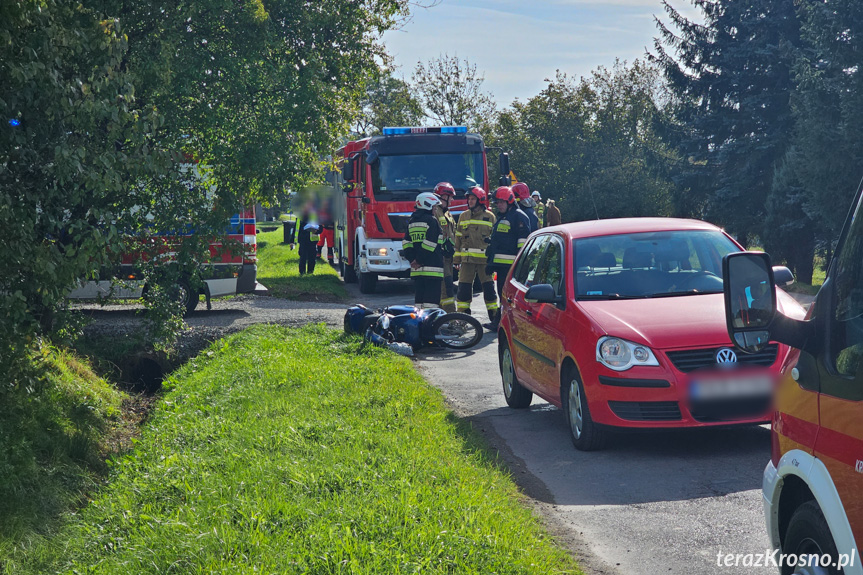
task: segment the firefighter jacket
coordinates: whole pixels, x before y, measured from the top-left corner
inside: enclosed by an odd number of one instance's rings
[[[320,238],[323,227],[319,222],[312,220],[307,216],[303,216],[297,219],[295,235],[295,239],[299,246],[299,253],[307,255],[309,254],[314,255],[316,252],[316,245]]]
[[[441,232],[439,219],[428,210],[417,208],[408,222],[407,230],[403,240],[403,247],[405,258],[410,262],[417,262],[419,267],[411,270],[411,277],[444,277],[443,268],[443,254],[442,247],[445,240]]]
[[[516,256],[530,233],[530,224],[527,215],[513,204],[497,221],[493,227],[489,245],[486,252],[487,264],[509,267],[515,260]]]
[[[527,215],[529,221],[531,233],[539,228],[539,220],[534,208],[536,206],[536,202],[532,199],[528,198],[519,202],[519,209]]]
[[[442,247],[443,251],[443,255],[445,259],[452,259],[455,252],[455,230],[456,226],[455,221],[451,213],[447,210],[440,210],[438,213],[438,219],[441,227],[443,239],[443,243]]]
[[[455,235],[455,251],[454,263],[463,263],[486,264],[486,250],[489,246],[488,239],[491,235],[496,219],[492,212],[477,203],[477,207],[473,210],[468,209],[460,214]]]

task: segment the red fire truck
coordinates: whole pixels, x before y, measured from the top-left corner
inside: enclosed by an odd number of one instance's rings
[[[374,293],[379,275],[405,278],[410,276],[410,263],[399,254],[409,218],[412,214],[417,193],[432,191],[437,183],[447,181],[454,186],[457,195],[450,208],[455,218],[466,208],[465,192],[477,184],[487,191],[490,185],[487,163],[487,150],[480,135],[467,133],[466,127],[386,127],[382,135],[349,142],[337,151],[336,160],[341,166],[341,172],[334,173],[336,194],[333,209],[335,224],[335,246],[338,252],[340,272],[348,283],[359,282],[361,293]],[[501,174],[509,174],[508,155],[501,153],[499,165]]]

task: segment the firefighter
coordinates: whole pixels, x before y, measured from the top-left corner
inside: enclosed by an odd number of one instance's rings
[[[494,194],[498,214],[498,218],[493,227],[489,245],[486,251],[486,265],[485,270],[487,274],[497,273],[497,292],[499,297],[503,299],[503,290],[508,272],[514,261],[518,252],[524,244],[530,232],[530,225],[528,217],[518,206],[515,195],[510,187],[498,187]],[[501,317],[498,313],[492,327],[495,328]]]
[[[458,289],[456,297],[456,305],[457,311],[470,314],[470,307],[472,299],[472,287],[474,280],[478,277],[481,284],[488,315],[492,325],[496,322],[499,306],[492,276],[486,272],[486,251],[496,218],[487,208],[487,195],[481,187],[477,186],[469,190],[467,195],[468,209],[460,214],[456,230],[455,239],[456,252],[454,260],[459,266]]]
[[[320,201],[321,207],[319,214],[319,219],[323,226],[323,230],[317,243],[316,250],[316,257],[322,260],[323,249],[325,242],[327,247],[327,260],[330,265],[334,265],[334,232],[335,224],[333,219],[331,203],[328,198],[324,197]]]
[[[308,205],[304,207],[301,215],[297,220],[294,237],[299,246],[299,273],[302,277],[305,273],[313,274],[316,261],[316,245],[320,238],[320,234],[323,229],[323,227],[318,220],[318,216],[312,206]],[[294,244],[290,243],[290,248],[294,249]]]
[[[545,217],[545,207],[542,201],[540,191],[534,190],[531,194],[531,199],[534,201],[535,207],[534,209],[537,216],[540,228],[546,226]]]
[[[440,204],[435,207],[435,214],[438,218],[441,227],[443,240],[443,263],[444,277],[441,290],[440,307],[448,312],[454,312],[456,308],[455,299],[455,289],[453,281],[453,258],[455,251],[455,229],[456,225],[453,217],[449,210],[450,201],[455,195],[455,188],[449,182],[441,182],[435,186],[434,193],[440,200]]]
[[[327,247],[327,260],[330,265],[334,265],[334,248],[333,244],[334,240],[334,223],[330,222],[325,222],[319,240],[316,245],[316,258],[322,260],[324,243]]]
[[[519,208],[529,218],[530,232],[536,231],[539,227],[539,221],[534,209],[535,203],[530,194],[530,190],[526,183],[522,182],[518,182],[512,185],[511,189],[515,196],[518,202]]]
[[[415,304],[421,308],[435,308],[440,306],[441,286],[444,277],[443,264],[443,240],[439,221],[432,211],[440,203],[440,199],[432,192],[424,192],[417,195],[415,209],[409,220],[403,243],[404,257],[411,263],[411,276],[415,284]]]

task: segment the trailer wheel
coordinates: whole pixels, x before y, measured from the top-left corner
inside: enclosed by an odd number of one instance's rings
[[[190,315],[196,308],[199,302],[199,292],[191,287],[189,280],[185,278],[182,278],[170,288],[172,297],[182,305],[184,312],[184,317]]]

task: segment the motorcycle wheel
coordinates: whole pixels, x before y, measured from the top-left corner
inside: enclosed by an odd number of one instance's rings
[[[477,319],[464,313],[455,312],[443,315],[437,318],[432,325],[432,329],[434,341],[446,347],[457,349],[465,349],[475,346],[483,338],[483,327]]]

